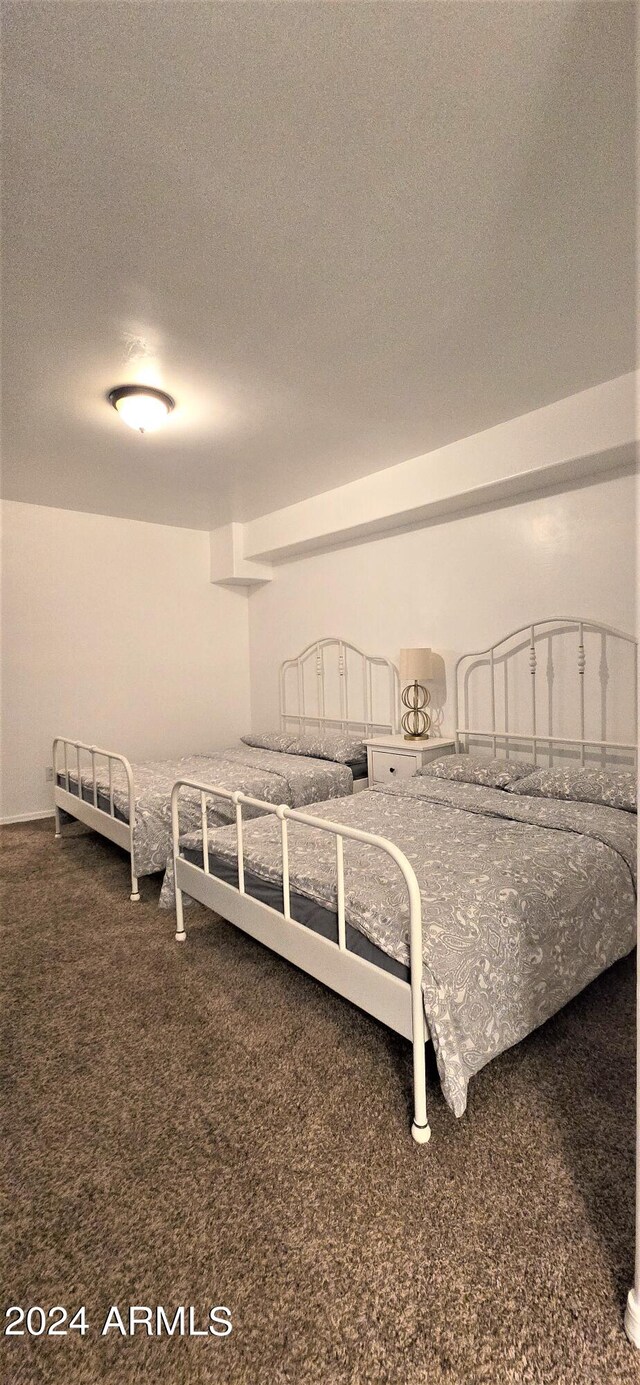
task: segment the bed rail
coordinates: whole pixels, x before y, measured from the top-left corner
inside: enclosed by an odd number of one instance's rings
[[[135,815],[135,794],[133,770],[129,761],[121,754],[74,739],[57,736],[53,742],[53,761],[55,834],[56,840],[61,838],[61,810],[94,828],[129,852],[131,860],[131,900],[136,902],[140,899],[134,849]],[[113,763],[122,764],[127,782],[128,821],[124,822],[116,816],[114,798]],[[105,794],[103,787],[99,791],[96,774],[98,760],[107,762],[108,781]],[[90,802],[83,798],[83,787],[87,787],[87,756],[91,762],[89,786],[92,796]],[[108,795],[108,809],[99,804],[99,793],[102,798]],[[72,792],[71,785],[74,778],[77,784],[77,795]],[[59,775],[64,783],[59,784]],[[82,776],[84,772],[85,778],[84,786]]]
[[[412,1134],[417,1143],[426,1143],[430,1137],[426,1100],[426,1032],[422,989],[423,969],[421,897],[414,870],[403,852],[392,842],[383,837],[312,815],[287,806],[267,803],[238,791],[231,791],[182,778],[174,783],[171,799],[173,858],[176,893],[176,941],[183,942],[186,938],[182,892],[179,884],[180,842],[179,799],[183,789],[200,794],[201,820],[203,839],[203,868],[190,864],[190,871],[207,877],[210,873],[208,846],[208,799],[222,800],[233,806],[236,831],[238,886],[227,886],[239,896],[250,898],[255,910],[272,913],[271,908],[247,896],[245,887],[243,806],[259,808],[261,814],[270,814],[279,820],[282,864],[283,916],[293,929],[303,927],[291,919],[291,888],[289,866],[288,822],[299,823],[334,837],[336,846],[336,892],[338,935],[338,944],[324,938],[315,940],[347,957],[345,907],[344,840],[351,840],[371,845],[392,858],[404,879],[409,903],[411,1038],[413,1053],[413,1086],[414,1112]],[[358,962],[377,972],[378,968],[357,958]]]

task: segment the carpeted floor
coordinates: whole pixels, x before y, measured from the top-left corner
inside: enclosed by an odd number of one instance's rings
[[[170,1385],[343,1385],[516,1385],[638,1381],[638,1359],[623,1335],[622,1317],[633,1257],[634,960],[617,965],[535,1036],[497,1060],[474,1080],[468,1115],[458,1122],[445,1108],[432,1073],[430,1094],[432,1142],[420,1150],[409,1136],[409,1046],[201,908],[191,910],[187,945],[174,944],[171,918],[157,912],[158,880],[142,880],[142,903],[128,902],[128,860],[105,841],[75,827],[57,844],[49,821],[1,830],[4,870],[4,1055],[9,1096],[9,1234],[3,1242],[5,1305],[87,1307],[88,1333],[4,1340],[5,1378],[11,1385],[160,1382]],[[198,1327],[209,1306],[230,1307],[234,1328],[230,1338],[99,1335],[110,1305],[194,1305]]]

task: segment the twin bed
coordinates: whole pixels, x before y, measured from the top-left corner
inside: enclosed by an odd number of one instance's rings
[[[247,745],[218,758],[166,766],[154,786],[163,833],[149,830],[144,773],[122,764],[126,782],[119,801],[110,761],[106,781],[96,777],[96,751],[87,777],[79,762],[56,783],[56,806],[96,826],[96,813],[128,832],[133,866],[158,861],[167,844],[169,803],[178,941],[185,941],[184,895],[194,898],[407,1038],[413,1045],[413,1137],[419,1144],[428,1141],[425,1045],[433,1043],[445,1100],[457,1116],[465,1111],[469,1080],[489,1060],[530,1033],[635,944],[636,818],[635,808],[637,641],[587,619],[545,620],[515,632],[482,653],[462,656],[455,669],[456,754],[403,782],[353,794],[344,769],[325,761],[325,774],[339,785],[326,793],[317,766],[309,767],[307,787],[294,787],[286,750],[256,752],[281,756],[279,771],[247,759]],[[281,689],[294,672],[295,707],[281,694],[281,734],[301,735],[338,729],[346,739],[396,727],[397,679],[393,666],[332,640],[318,642],[282,668]],[[373,720],[373,666],[388,685],[387,714]],[[334,654],[339,705],[328,717],[328,666]],[[610,723],[633,727],[630,739],[612,738]],[[354,679],[353,656],[364,662]],[[288,783],[288,802],[276,789]],[[354,714],[354,687],[361,699]]]
[[[138,878],[164,870],[171,853],[171,790],[177,779],[195,778],[246,793],[263,802],[300,807],[362,790],[367,784],[367,757],[363,737],[397,730],[398,672],[388,659],[366,654],[344,641],[328,638],[316,641],[297,656],[284,662],[280,671],[280,732],[264,737],[247,737],[238,745],[210,753],[132,765],[121,752],[106,750],[76,739],[57,736],[53,743],[55,834],[60,838],[64,817],[78,819],[126,850],[131,857],[131,901],[139,901]],[[183,813],[188,822],[189,796],[184,796]],[[191,795],[193,813],[199,815],[199,803]],[[227,820],[222,804],[218,821]]]

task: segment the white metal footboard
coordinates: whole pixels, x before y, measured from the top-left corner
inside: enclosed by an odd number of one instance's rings
[[[135,798],[133,772],[130,763],[123,755],[75,740],[58,736],[53,740],[53,764],[55,823],[55,835],[58,840],[61,835],[61,809],[105,836],[129,852],[131,860],[131,900],[137,902],[140,898],[134,849],[135,811]],[[114,761],[123,766],[127,782],[128,806],[128,821],[124,822],[115,816],[113,770]],[[109,810],[99,805],[99,792],[96,777],[96,763],[98,759],[107,762]],[[83,799],[83,755],[85,767],[87,755],[91,757],[91,778],[92,802]],[[77,781],[77,795],[70,790],[72,777]],[[63,778],[64,786],[58,783],[59,775]],[[59,763],[61,747],[63,763]],[[101,788],[100,795],[106,796]]]
[[[402,1035],[412,1041],[414,1115],[411,1132],[417,1143],[427,1143],[431,1133],[427,1118],[425,1048],[427,1037],[422,990],[423,968],[421,900],[417,878],[408,860],[395,844],[382,837],[280,805],[270,804],[243,794],[184,779],[174,783],[171,801],[173,852],[176,895],[177,941],[186,941],[182,892],[187,893]],[[344,839],[362,842],[376,847],[395,861],[405,881],[409,903],[410,983],[402,980],[346,949]],[[292,919],[288,832],[289,820],[335,836],[338,944]],[[261,902],[246,893],[242,804],[279,818],[281,836],[283,911]],[[210,871],[208,847],[208,799],[222,799],[234,806],[236,828],[238,885],[227,884]],[[180,853],[179,797],[183,788],[200,793],[203,852],[202,867],[189,861]]]

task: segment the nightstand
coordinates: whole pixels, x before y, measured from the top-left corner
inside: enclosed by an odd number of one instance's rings
[[[390,734],[367,740],[368,776],[369,787],[379,784],[387,784],[410,778],[415,772],[437,759],[455,752],[455,740],[433,739],[413,741],[406,740],[402,734]]]

